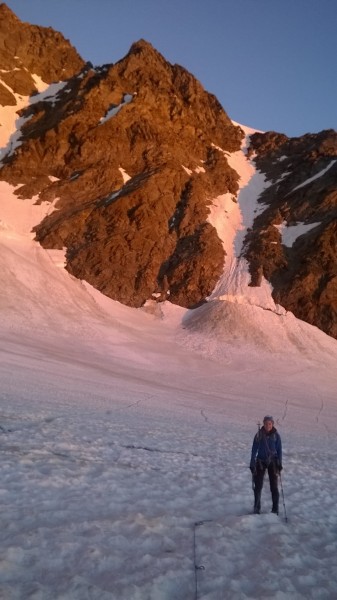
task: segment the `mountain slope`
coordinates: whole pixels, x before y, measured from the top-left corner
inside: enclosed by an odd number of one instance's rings
[[[74,276],[89,283],[109,297],[133,307],[143,306],[148,300],[166,301],[191,309],[214,299],[262,306],[279,314],[289,310],[297,317],[318,327],[333,337],[337,337],[336,205],[337,165],[337,134],[332,130],[289,140],[284,134],[255,132],[232,122],[214,96],[205,91],[197,80],[181,66],[169,63],[144,39],[134,43],[128,54],[116,64],[96,68],[84,63],[66,40],[51,30],[23,24],[2,4],[3,23],[9,23],[13,30],[13,43],[5,30],[0,64],[3,89],[12,96],[3,98],[0,135],[3,148],[0,178],[15,187],[15,194],[24,201],[31,199],[46,206],[44,217],[33,226],[36,239],[46,248],[66,249],[66,269]],[[25,90],[17,87],[18,68],[8,61],[14,51],[30,84]]]
[[[76,213],[85,220],[86,188],[79,182],[83,176],[92,195],[100,184],[94,155],[91,172],[62,174],[62,144],[68,150],[68,142],[52,128],[71,118],[63,94],[89,85],[90,66],[72,79],[49,86],[38,80],[39,93],[32,97],[15,97],[33,117],[20,117],[9,148],[4,134],[6,179],[0,182],[0,418],[1,458],[0,597],[112,600],[185,600],[196,595],[214,599],[221,597],[322,599],[335,599],[336,509],[335,459],[337,426],[336,375],[337,341],[278,306],[264,272],[259,273],[259,286],[252,286],[250,260],[242,253],[261,208],[259,198],[270,182],[245,155],[254,131],[234,125],[229,128],[240,136],[231,151],[217,148],[215,155],[225,173],[234,173],[235,194],[222,182],[215,198],[194,205],[203,215],[218,249],[217,277],[206,302],[193,310],[150,299],[136,310],[109,298],[65,270],[65,250],[44,248],[35,240],[35,230],[55,231],[55,246],[59,229],[78,236]],[[250,515],[253,498],[249,465],[251,443],[259,420],[272,412],[284,444],[284,469],[282,474],[285,502],[278,517],[269,514],[270,496],[267,484],[262,498],[264,515]],[[126,181],[131,162],[119,164],[116,157],[113,170],[121,187],[120,200],[132,198],[164,172],[159,159],[159,173]],[[51,119],[54,158],[61,172],[50,170],[53,155],[32,125],[26,140],[19,137],[32,124],[35,114],[49,136],[47,113]],[[189,173],[179,167],[180,177],[193,180],[192,192],[178,214],[183,216],[178,229],[189,226],[188,214],[196,172]],[[8,133],[18,116],[10,105],[5,113]],[[112,119],[135,105],[125,101]],[[78,185],[69,214],[64,207],[72,202],[71,185]],[[106,273],[107,280],[115,274],[113,263]],[[110,183],[103,170],[102,187]],[[131,247],[127,227],[121,230]],[[212,179],[210,165],[204,180]],[[289,522],[284,522],[285,506]],[[40,156],[41,172],[36,168]]]
[[[10,185],[2,183],[0,201],[0,378],[1,382],[0,427],[2,457],[0,558],[3,568],[0,578],[0,596],[51,597],[137,600],[150,597],[168,600],[192,597],[195,589],[195,564],[204,564],[198,590],[214,599],[225,593],[245,595],[249,585],[257,598],[275,593],[315,600],[318,588],[322,597],[334,599],[334,578],[323,575],[335,569],[335,531],[336,516],[334,465],[337,427],[336,376],[337,341],[289,314],[279,316],[260,301],[217,297],[195,310],[150,301],[141,309],[128,308],[81,283],[63,269],[62,252],[44,250],[32,238],[31,229],[49,207],[18,199]],[[279,519],[271,514],[268,485],[263,491],[263,515],[249,515],[253,499],[249,469],[250,445],[256,430],[256,422],[272,411],[284,443],[284,470],[282,474],[289,523],[285,523],[283,505]],[[261,577],[255,561],[258,554],[271,577]],[[245,290],[247,271],[242,260],[240,286]],[[272,536],[278,552],[265,551]],[[199,523],[196,530],[194,558],[193,547],[194,523]]]
[[[170,295],[171,300],[185,306],[197,304],[211,292],[222,270],[223,258],[222,246],[212,226],[207,222],[208,204],[220,191],[230,191],[233,195],[237,188],[237,175],[229,166],[219,146],[229,151],[239,148],[243,132],[233,125],[215,98],[203,90],[202,86],[182,67],[169,65],[148,43],[141,41],[133,45],[125,59],[116,64],[97,69],[87,68],[70,80],[54,97],[34,103],[21,114],[25,120],[21,128],[21,145],[3,159],[2,177],[11,184],[25,183],[18,192],[23,198],[38,194],[41,201],[58,200],[56,213],[47,218],[37,229],[37,239],[46,247],[67,247],[67,269],[76,276],[87,280],[109,296],[137,307],[154,294]],[[50,183],[49,176],[58,179]]]

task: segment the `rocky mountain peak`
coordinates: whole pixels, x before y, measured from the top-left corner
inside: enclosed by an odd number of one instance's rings
[[[38,76],[46,83],[50,83],[65,80],[77,73],[85,64],[73,46],[65,39],[61,33],[56,32],[52,29],[28,24],[20,21],[10,9],[3,2],[0,6],[0,63],[1,67],[0,90],[0,105],[16,105],[15,94],[26,96],[38,91],[34,76]]]
[[[224,243],[209,220],[210,208],[215,199],[226,194],[230,202],[237,203],[240,174],[228,164],[229,154],[239,151],[244,134],[241,128],[234,125],[215,96],[207,92],[199,81],[182,66],[170,63],[146,40],[134,42],[125,57],[115,63],[94,68],[84,62],[66,39],[54,30],[22,23],[3,3],[0,7],[0,105],[16,105],[18,94],[35,97],[20,112],[20,128],[11,139],[2,161],[1,178],[16,186],[16,194],[23,200],[34,197],[38,203],[52,204],[49,214],[35,229],[36,239],[46,248],[66,248],[66,267],[74,276],[87,281],[106,295],[130,306],[140,307],[149,299],[166,300],[190,308],[205,302],[223,275],[226,259]],[[263,277],[270,282],[274,300],[296,315],[337,338],[337,133],[333,130],[292,138],[274,131],[252,134],[246,157],[265,178],[265,186],[252,227],[248,230],[240,256],[248,261],[252,286],[260,286]],[[42,94],[37,94],[36,75],[46,83],[58,82]],[[245,192],[245,202],[255,202],[254,189],[251,197]]]
[[[156,61],[160,62],[164,66],[166,65],[166,61],[162,55],[156,50],[152,44],[144,39],[140,39],[132,44],[126,56],[129,58],[133,55],[138,56],[144,62]]]
[[[8,26],[13,26],[13,24],[16,25],[16,26],[22,22],[19,19],[11,9],[4,3],[0,3],[0,22],[4,22],[6,20]]]
[[[37,97],[34,103],[21,112],[22,120],[20,145],[3,159],[2,177],[15,185],[20,184],[17,193],[23,198],[38,196],[40,202],[56,201],[57,209],[36,228],[37,239],[46,247],[67,248],[67,269],[77,277],[85,279],[107,295],[132,306],[140,306],[149,298],[167,298],[184,306],[193,306],[203,301],[211,292],[223,269],[224,249],[215,229],[208,221],[209,205],[214,197],[227,192],[235,194],[238,188],[238,175],[228,164],[225,153],[239,149],[243,133],[239,127],[234,126],[219,103],[193,76],[180,66],[172,65],[146,41],[141,40],[132,45],[127,55],[115,64],[94,69],[79,62],[78,69],[51,98]],[[28,40],[36,31],[33,25],[26,35]],[[27,55],[33,50],[27,46]]]

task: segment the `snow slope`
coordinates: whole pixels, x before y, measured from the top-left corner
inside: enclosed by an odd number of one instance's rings
[[[150,303],[142,309],[129,309],[100,295],[87,284],[74,279],[63,269],[63,254],[44,250],[33,241],[32,228],[52,206],[39,206],[16,198],[14,190],[2,182],[0,193],[0,444],[1,454],[0,505],[0,599],[134,600],[241,599],[332,599],[336,597],[337,512],[335,458],[337,450],[336,341],[273,304],[267,282],[259,289],[248,288],[246,263],[240,258],[240,240],[256,209],[256,194],[264,183],[242,152],[228,158],[241,167],[241,189],[237,204],[228,198],[214,200],[211,219],[222,232],[228,256],[223,277],[207,304],[194,311]],[[278,517],[269,513],[271,502],[267,482],[263,494],[263,515],[250,515],[252,496],[249,462],[251,444],[257,425],[265,413],[273,413],[284,443],[284,469],[282,477],[285,502]]]

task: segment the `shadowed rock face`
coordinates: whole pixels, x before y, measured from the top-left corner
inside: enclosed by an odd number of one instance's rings
[[[246,238],[245,254],[250,264],[252,285],[257,285],[262,274],[272,283],[274,300],[303,320],[315,325],[337,339],[337,133],[333,129],[290,139],[283,135],[272,132],[252,135],[250,151],[256,153],[256,165],[265,174],[269,185],[259,199],[266,208],[255,220],[253,229]],[[287,233],[298,224],[305,224],[309,228],[295,231],[292,246],[276,226],[282,224]]]
[[[222,244],[215,229],[207,221],[211,199],[225,192],[237,193],[238,174],[228,166],[225,153],[239,149],[243,134],[240,128],[233,125],[214,96],[207,93],[196,79],[180,66],[170,64],[149,44],[142,40],[133,45],[125,58],[116,64],[94,69],[87,65],[62,88],[52,100],[36,102],[21,113],[25,120],[22,130],[22,143],[13,155],[4,160],[2,177],[14,184],[23,184],[18,192],[23,199],[37,194],[40,202],[58,199],[57,209],[36,228],[36,237],[44,247],[67,248],[67,269],[78,278],[84,279],[107,295],[128,305],[137,307],[153,296],[189,307],[199,304],[210,294],[222,272],[225,258]],[[50,176],[58,179],[51,183]]]

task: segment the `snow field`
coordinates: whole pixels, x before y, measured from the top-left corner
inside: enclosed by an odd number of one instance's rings
[[[205,520],[204,524],[196,527],[196,564],[206,568],[197,572],[198,598],[321,598],[333,598],[335,593],[337,536],[337,516],[334,493],[337,483],[334,465],[336,441],[330,441],[328,450],[310,451],[310,443],[294,443],[280,427],[285,446],[283,485],[289,522],[285,523],[281,498],[279,518],[269,514],[271,504],[267,481],[263,493],[261,516],[251,515],[252,493],[248,466],[251,441],[255,431],[250,424],[240,422],[238,406],[237,423],[228,422],[224,405],[215,413],[206,407],[203,415],[195,410],[192,401],[184,401],[184,414],[166,406],[167,398],[157,398],[148,408],[142,399],[133,405],[114,403],[113,393],[109,403],[83,410],[80,401],[53,403],[53,397],[38,410],[41,399],[26,398],[17,404],[13,396],[2,402],[1,431],[2,466],[1,505],[0,598],[50,598],[193,599],[195,591],[194,553],[193,543],[194,523]]]
[[[239,201],[254,199],[241,220],[235,204],[228,248],[232,247],[228,268],[209,302],[194,312],[149,302],[142,310],[132,310],[108,299],[64,272],[61,253],[46,252],[32,241],[32,227],[52,208],[17,199],[11,186],[0,184],[0,437],[1,467],[0,490],[0,600],[185,600],[336,599],[336,576],[337,526],[335,457],[337,448],[336,341],[274,306],[266,281],[259,290],[248,290],[246,264],[238,258],[236,228],[248,226],[255,200],[251,182],[255,172],[250,168],[246,181],[243,177]],[[271,500],[266,480],[262,501],[263,515],[249,515],[253,501],[249,463],[251,445],[258,421],[272,412],[284,444],[284,469],[282,477],[289,523],[285,522],[281,498],[279,518],[270,514]],[[221,231],[221,205],[211,215]],[[243,161],[243,152],[233,160]],[[195,571],[195,562],[205,569]]]

